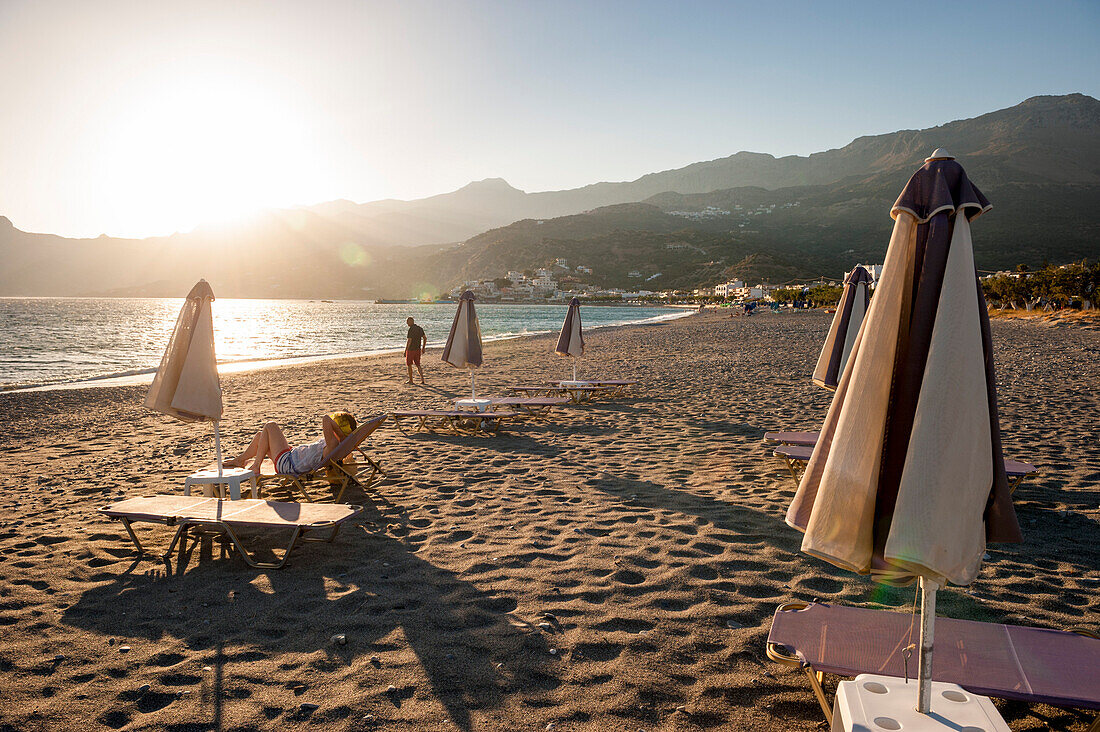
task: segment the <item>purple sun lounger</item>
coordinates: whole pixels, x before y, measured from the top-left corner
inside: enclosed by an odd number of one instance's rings
[[[250,567],[275,569],[282,568],[298,541],[332,542],[342,523],[359,514],[363,509],[359,506],[335,504],[305,504],[248,499],[232,501],[198,496],[157,495],[131,498],[99,509],[100,513],[121,521],[140,554],[146,553],[131,525],[135,522],[150,522],[179,527],[162,558],[168,559],[178,542],[181,554],[185,551],[188,529],[195,528],[213,530],[225,535]],[[290,530],[291,538],[281,559],[274,562],[260,562],[253,559],[241,544],[234,530],[240,528],[271,530]],[[317,538],[305,535],[317,531],[328,531],[327,535]]]
[[[975,694],[1034,703],[1100,710],[1100,639],[1083,631],[1066,631],[960,620],[937,617],[932,680],[954,683]],[[919,619],[910,613],[815,603],[792,602],[780,606],[775,613],[767,643],[767,654],[772,660],[805,670],[820,704],[831,725],[831,710],[822,687],[823,673],[852,677],[868,672],[901,678],[906,676],[905,650],[910,643],[919,643]],[[908,663],[908,678],[913,678],[915,697],[917,658],[914,653]],[[1099,717],[1089,730],[1100,729]]]
[[[776,447],[773,452],[774,456],[784,458],[793,478],[797,484],[801,477],[797,466],[806,464],[811,457],[818,433],[814,432],[801,432],[781,433],[765,433],[765,440],[785,443]],[[1009,483],[1010,491],[1014,492],[1025,477],[1038,472],[1036,466],[1025,462],[1004,458],[1004,464]],[[777,438],[790,436],[809,442],[797,442]]]

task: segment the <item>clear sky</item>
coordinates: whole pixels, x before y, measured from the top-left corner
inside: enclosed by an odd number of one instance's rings
[[[603,180],[622,180],[744,150],[799,156],[844,145],[856,136],[935,125],[1013,105],[1032,95],[1080,92],[1100,97],[1100,2],[698,2],[585,1],[256,0],[0,0],[0,212],[22,229],[75,236],[164,234],[256,210],[339,199],[414,198],[452,190],[472,180],[500,176],[524,191],[557,190]]]

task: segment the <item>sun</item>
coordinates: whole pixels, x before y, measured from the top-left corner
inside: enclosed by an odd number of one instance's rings
[[[250,79],[221,74],[192,72],[162,76],[155,86],[129,96],[130,103],[115,109],[110,131],[101,148],[102,179],[114,202],[112,216],[118,222],[116,234],[168,233],[187,230],[199,224],[232,221],[264,207],[284,206],[311,199],[311,191],[316,190],[320,178],[318,162],[310,156],[310,130],[299,104]]]

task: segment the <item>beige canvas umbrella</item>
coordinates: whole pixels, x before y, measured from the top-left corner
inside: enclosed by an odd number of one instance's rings
[[[576,381],[576,360],[584,354],[584,347],[580,311],[579,313],[580,303],[579,298],[573,297],[570,302],[558,341],[555,350],[556,354],[572,357],[573,365],[573,380]]]
[[[479,324],[474,306],[475,297],[471,291],[465,291],[461,296],[455,316],[441,359],[455,367],[470,369],[472,398],[476,398],[475,369],[482,364],[482,344]]]
[[[860,327],[864,319],[869,301],[871,277],[865,268],[857,265],[849,274],[845,281],[841,298],[824,345],[812,377],[813,383],[829,389],[835,389],[849,357]]]
[[[215,355],[211,305],[215,297],[206,280],[200,280],[189,293],[181,310],[160,365],[147,394],[144,406],[187,422],[214,421],[216,457],[220,476],[221,466],[220,436],[218,424],[223,412],[222,396]]]
[[[910,179],[891,211],[895,223],[882,274],[836,391],[808,466],[787,514],[787,523],[804,532],[802,550],[846,569],[873,575],[879,581],[906,585],[920,577],[923,601],[918,710],[929,711],[935,591],[946,582],[967,585],[977,577],[986,543],[1022,540],[1004,474],[988,316],[974,264],[970,221],[992,207],[951,156],[938,149]]]

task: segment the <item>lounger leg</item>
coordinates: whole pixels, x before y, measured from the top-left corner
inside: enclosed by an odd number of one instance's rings
[[[832,711],[831,707],[827,702],[824,690],[822,686],[823,674],[814,671],[811,666],[806,665],[803,669],[810,681],[812,688],[829,725],[832,726]]]
[[[281,559],[275,562],[257,562],[249,555],[232,530],[228,525],[218,522],[216,525],[223,530],[246,563],[250,566],[255,568],[274,569],[280,569],[285,565],[291,552],[298,540],[301,533],[301,527],[296,526],[293,530],[291,539]]]
[[[1010,495],[1014,493],[1022,482],[1024,476],[1019,476],[1013,480],[1009,483]],[[1092,732],[1092,730],[1088,731]]]
[[[374,468],[375,472],[385,476],[387,475],[385,471],[381,468],[380,464],[371,458],[364,452],[360,451],[365,460]]]
[[[795,466],[796,462],[784,454],[784,459],[794,482],[795,482],[796,486],[800,483],[800,476],[798,471]]]
[[[306,502],[314,502],[313,498],[308,493],[303,482],[300,478],[296,477],[292,479],[293,485],[297,488],[298,492],[304,497]]]
[[[121,520],[125,528],[136,547],[139,555],[144,555],[144,549],[132,528],[130,520],[125,517],[121,517]]]
[[[179,526],[170,544],[167,549],[161,557],[161,558],[166,560],[169,559],[176,545],[182,538],[183,542],[181,545],[181,554],[184,550],[186,542],[186,536],[189,526],[189,524],[184,523]]]

